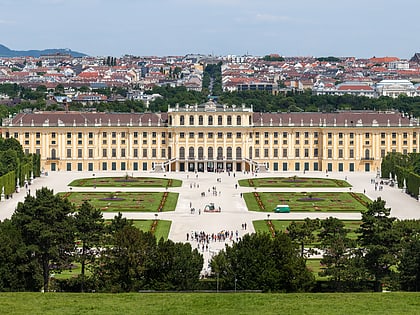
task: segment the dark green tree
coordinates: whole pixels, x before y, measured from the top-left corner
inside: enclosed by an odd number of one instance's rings
[[[329,277],[334,284],[334,289],[337,291],[342,291],[346,289],[342,284],[343,281],[350,282],[353,280],[353,276],[352,259],[355,255],[354,250],[356,244],[354,240],[349,239],[347,235],[349,231],[341,220],[331,217],[321,221],[321,229],[318,236],[321,242],[320,248],[323,250],[323,257],[320,263],[325,266],[320,275]]]
[[[83,286],[85,275],[85,269],[86,263],[93,263],[97,254],[103,238],[105,230],[104,221],[102,213],[99,209],[95,209],[88,201],[84,201],[75,215],[76,240],[80,241],[81,248],[79,254],[77,255],[77,259],[81,264],[81,275],[82,279],[81,283],[82,285],[81,292],[85,291]]]
[[[143,288],[146,282],[144,273],[149,259],[154,256],[154,252],[156,248],[156,238],[149,232],[145,233],[131,225],[125,225],[122,229],[118,229],[112,236],[109,245],[105,250],[101,251],[100,257],[96,261],[95,266],[93,269],[93,275],[99,286],[100,290],[111,292],[128,292],[137,291]]]
[[[175,243],[170,240],[166,241],[161,237],[154,252],[154,256],[149,259],[146,267],[145,278],[147,282],[146,287],[155,290],[173,290],[177,291],[182,290],[193,290],[197,288],[199,282],[199,278],[203,265],[203,257],[196,249],[192,250],[190,243]]]
[[[299,222],[293,221],[287,228],[288,234],[292,241],[297,243],[300,247],[301,257],[307,258],[308,255],[315,254],[316,250],[312,248],[305,248],[305,246],[308,246],[314,243],[316,239],[315,231],[320,228],[320,223],[319,219],[314,219],[306,218],[303,222]]]
[[[16,210],[12,217],[12,221],[22,235],[23,241],[37,260],[43,272],[43,287],[44,291],[48,290],[50,274],[50,270],[55,270],[60,271],[68,265],[75,248],[74,239],[74,223],[71,215],[74,211],[73,205],[66,199],[54,194],[53,191],[44,187],[37,191],[35,196],[27,195],[23,203],[18,203]]]
[[[359,244],[364,253],[364,263],[367,270],[375,283],[374,290],[378,292],[382,290],[382,283],[392,275],[392,267],[396,266],[397,262],[397,254],[400,241],[400,237],[393,227],[395,218],[390,217],[391,208],[385,208],[385,201],[379,198],[368,205],[368,210],[362,213],[362,223],[359,230],[360,235],[358,238]]]
[[[232,289],[236,286],[242,290],[252,290],[275,291],[292,292],[305,291],[309,289],[313,283],[314,279],[312,275],[306,267],[304,259],[300,256],[295,244],[293,244],[287,234],[277,233],[274,239],[267,233],[262,234],[247,234],[237,243],[230,247],[228,246],[211,260],[211,265],[212,269],[223,284],[224,289]]]
[[[24,242],[21,233],[10,220],[6,220],[0,223],[0,291],[38,291],[42,286],[42,271],[36,260],[32,257],[30,248]]]
[[[418,234],[408,242],[403,245],[402,250],[400,257],[400,262],[398,265],[399,276],[399,280],[400,286],[402,290],[410,291],[414,291],[418,292],[420,289],[420,239]]]

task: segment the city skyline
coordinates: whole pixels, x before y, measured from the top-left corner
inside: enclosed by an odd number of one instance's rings
[[[420,2],[412,0],[401,0],[399,5],[387,8],[378,0],[367,1],[356,0],[351,3],[333,3],[322,0],[315,2],[306,0],[284,3],[272,0],[264,0],[257,3],[250,0],[166,0],[144,1],[122,0],[116,3],[108,0],[76,0],[72,1],[56,0],[30,0],[22,1],[0,0],[0,35],[1,43],[12,49],[19,50],[57,48],[68,48],[94,56],[151,55],[185,55],[191,53],[219,55],[263,55],[274,53],[286,56],[353,56],[359,58],[369,58],[375,56],[394,56],[408,60],[420,48],[413,42],[420,28],[416,20]]]

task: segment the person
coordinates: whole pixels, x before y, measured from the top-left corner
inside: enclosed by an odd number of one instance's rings
[[[189,233],[187,233],[186,236],[187,242],[189,239]]]

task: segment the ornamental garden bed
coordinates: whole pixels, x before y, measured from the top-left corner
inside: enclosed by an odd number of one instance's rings
[[[106,192],[68,192],[59,194],[66,198],[77,206],[80,206],[85,200],[92,204],[94,207],[107,212],[151,212],[174,211],[178,200],[178,193],[166,192],[114,192],[110,193]]]
[[[68,186],[79,187],[160,187],[164,188],[169,187],[181,187],[183,181],[169,178],[140,177],[122,176],[124,177],[97,177],[77,179],[71,182]]]
[[[367,210],[367,205],[372,201],[363,194],[344,192],[313,192],[309,193],[305,192],[252,192],[248,193],[244,193],[243,196],[249,210],[252,211],[273,212],[277,204],[287,204],[290,208],[291,212],[295,211],[316,212],[361,212]]]
[[[239,185],[245,187],[296,187],[309,188],[324,187],[329,188],[352,187],[347,181],[337,179],[327,178],[314,178],[300,177],[294,176],[292,177],[278,177],[260,178],[244,179],[238,181]]]

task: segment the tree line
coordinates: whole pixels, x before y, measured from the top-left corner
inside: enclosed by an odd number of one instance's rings
[[[215,96],[221,104],[238,105],[244,104],[253,107],[255,112],[332,112],[342,110],[373,110],[380,111],[395,110],[416,117],[420,117],[420,97],[410,97],[402,95],[395,99],[388,97],[370,98],[362,96],[346,95],[339,96],[331,95],[312,95],[312,91],[306,91],[302,93],[292,92],[275,95],[266,91],[247,91],[223,92],[221,84],[221,74],[216,65],[207,65],[203,78],[203,88],[201,92],[187,90],[184,86],[174,87],[167,85],[154,87],[144,93],[151,94],[159,93],[162,97],[150,102],[148,109],[142,101],[108,102],[101,102],[94,105],[85,106],[77,102],[73,102],[69,104],[71,110],[87,110],[93,106],[98,111],[125,112],[142,112],[146,111],[157,112],[166,112],[169,105],[173,106],[178,103],[181,107],[186,104],[190,105],[204,103],[210,95]],[[0,93],[21,97],[23,101],[19,104],[9,107],[0,104],[0,117],[6,117],[11,114],[27,109],[56,110],[65,110],[63,106],[56,104],[47,104],[45,99],[46,93],[46,87],[40,86],[34,91],[15,84],[1,84]],[[127,96],[128,88],[111,88],[92,90],[108,96],[115,95]],[[63,89],[58,86],[54,91],[54,95],[63,95]],[[81,92],[88,87],[80,87]],[[210,82],[214,83],[210,91]]]
[[[292,222],[285,232],[276,231],[274,237],[264,234],[247,235],[239,242],[221,252],[213,258],[211,265],[224,289],[239,289],[288,292],[313,291],[382,291],[383,287],[393,290],[419,291],[420,287],[420,233],[420,220],[398,220],[390,216],[391,209],[385,207],[385,201],[379,198],[368,205],[368,210],[362,213],[361,225],[357,230],[357,238],[351,237],[343,221],[332,217],[323,220],[306,218],[303,222]],[[305,263],[311,254],[322,254],[320,275],[328,279],[315,281],[314,275],[308,270]]]
[[[211,279],[200,280],[200,273],[203,266],[203,256],[188,243],[176,243],[170,240],[157,240],[151,232],[142,232],[119,213],[108,223],[103,219],[102,212],[86,201],[78,208],[66,199],[54,194],[52,190],[42,188],[19,204],[11,218],[0,223],[0,291],[29,291],[50,290],[112,292],[134,292],[142,290],[164,290],[179,291],[215,288],[222,290],[256,290],[278,292],[381,290],[384,284],[389,288],[401,290],[416,291],[420,288],[420,220],[399,221],[390,216],[390,211],[381,199],[372,202],[363,214],[357,239],[350,238],[343,222],[335,218],[316,220],[307,219],[303,222],[292,222],[285,232],[276,231],[274,237],[267,233],[249,234],[217,254],[211,261],[212,272]],[[306,265],[309,253],[322,250],[322,274],[328,281],[317,281]],[[71,268],[76,261],[81,267],[81,274],[66,280],[56,280],[53,275]]]

